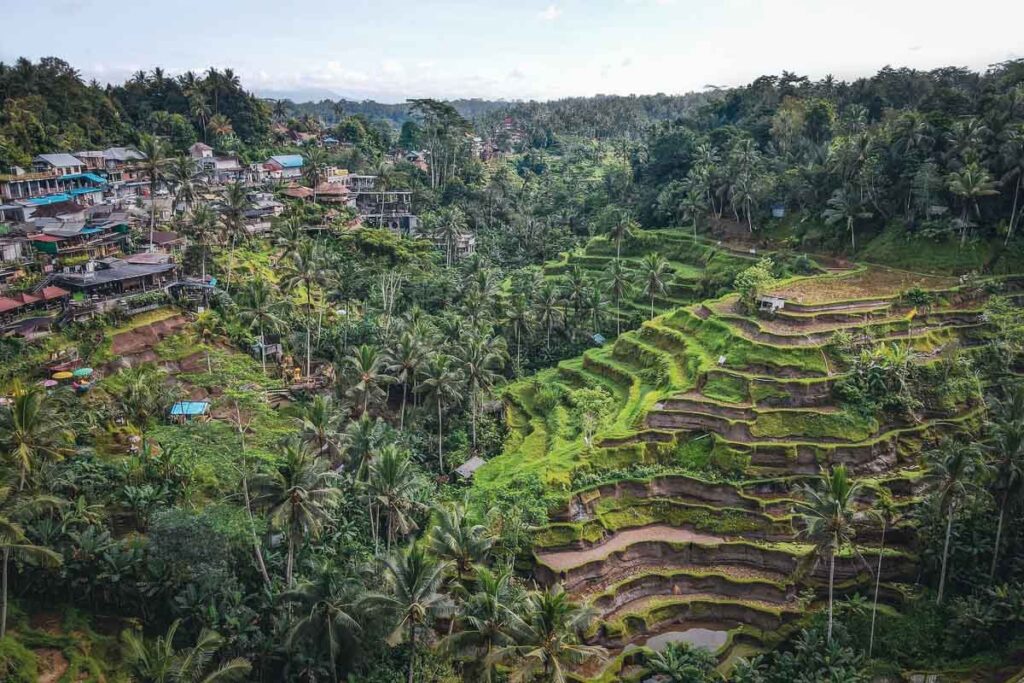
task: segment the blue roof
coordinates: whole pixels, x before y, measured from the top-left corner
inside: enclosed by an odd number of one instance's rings
[[[95,183],[102,184],[106,184],[106,180],[102,177],[93,173],[75,173],[61,176],[61,179],[78,179],[83,178]]]
[[[303,159],[301,155],[279,155],[271,157],[271,161],[275,162],[283,168],[301,168],[303,165]]]
[[[72,200],[69,194],[55,194],[31,199],[30,198],[29,203],[36,206],[43,206]]]
[[[170,415],[175,416],[195,416],[205,414],[209,408],[210,403],[203,401],[179,401],[172,406]]]

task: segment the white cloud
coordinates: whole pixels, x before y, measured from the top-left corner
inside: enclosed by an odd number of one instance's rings
[[[546,21],[553,21],[559,19],[562,14],[562,10],[554,4],[551,4],[544,10],[538,13],[539,18]]]

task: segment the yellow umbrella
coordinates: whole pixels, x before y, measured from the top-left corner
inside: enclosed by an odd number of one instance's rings
[[[57,380],[64,380],[69,379],[73,377],[73,373],[66,371],[62,371],[56,373],[52,375],[52,379]]]

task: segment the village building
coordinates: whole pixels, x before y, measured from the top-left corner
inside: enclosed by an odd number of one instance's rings
[[[60,176],[67,175],[80,174],[86,172],[86,166],[84,162],[71,154],[63,153],[54,153],[50,154],[42,154],[35,157],[32,161],[32,167],[34,172],[41,173],[53,173]]]
[[[108,258],[97,261],[89,261],[83,265],[65,269],[51,276],[54,283],[72,292],[98,298],[122,296],[126,294],[150,291],[164,286],[174,280],[176,265],[172,263],[147,264],[129,263],[122,259]]]
[[[303,159],[301,155],[277,155],[271,157],[265,162],[264,167],[269,177],[276,179],[296,179],[302,177]]]

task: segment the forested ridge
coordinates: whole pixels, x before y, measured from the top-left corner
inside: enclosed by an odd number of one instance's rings
[[[0,680],[183,681],[616,681],[863,681],[921,671],[1004,680],[1019,670],[1024,592],[1024,317],[1020,308],[1024,166],[1024,61],[996,65],[987,71],[887,69],[856,82],[767,75],[745,86],[686,95],[610,96],[529,102],[411,100],[406,104],[265,101],[251,95],[230,68],[172,77],[157,69],[112,87],[86,82],[60,59],[0,65],[0,166],[27,165],[40,153],[136,144],[149,156],[148,177],[174,198],[169,218],[136,225],[136,240],[154,225],[186,236],[179,264],[187,277],[217,277],[201,312],[158,291],[138,317],[117,309],[39,340],[0,338],[0,541],[4,577]],[[252,163],[279,152],[304,156],[303,184],[317,189],[329,165],[376,176],[384,188],[410,190],[423,230],[418,237],[357,225],[354,210],[283,197],[280,186],[205,185],[184,153],[196,140]],[[87,393],[42,385],[46,367],[73,350],[97,378]],[[275,193],[286,207],[263,236],[245,230],[250,188]],[[723,635],[720,643],[650,642],[687,625]],[[209,420],[177,421],[167,414],[182,399],[209,401]],[[258,337],[282,343],[280,364],[253,350]],[[456,245],[470,233],[476,254],[460,258]]]

